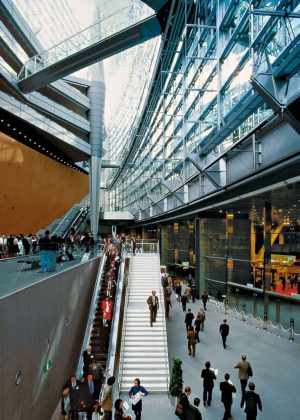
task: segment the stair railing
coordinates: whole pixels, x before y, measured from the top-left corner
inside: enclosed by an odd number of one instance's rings
[[[87,324],[81,351],[78,362],[76,374],[78,379],[80,377],[83,367],[83,360],[81,356],[83,352],[88,346],[93,327],[94,316],[96,309],[98,298],[98,292],[100,288],[102,277],[103,272],[106,261],[106,256],[107,255],[103,254],[97,275],[97,277],[94,289],[90,307],[89,312]]]
[[[121,385],[121,381],[123,370],[124,357],[125,343],[125,335],[127,319],[127,311],[130,294],[130,288],[128,284],[127,282],[127,284],[125,298],[124,309],[124,313],[122,329],[122,336],[120,354],[119,370],[118,379],[118,389],[120,394]],[[130,264],[128,276],[128,280],[130,278],[131,272],[131,264]]]
[[[162,287],[159,288],[160,301],[162,310],[163,320],[163,334],[164,352],[164,356],[166,371],[166,375],[167,387],[169,390],[169,366],[168,349],[167,334],[166,329],[165,312],[164,310],[165,306],[164,299],[164,295]],[[159,275],[161,274],[159,270]]]

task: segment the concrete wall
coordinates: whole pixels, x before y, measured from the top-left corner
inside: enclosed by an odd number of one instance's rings
[[[1,299],[0,306],[0,419],[19,420],[49,420],[59,401],[62,387],[66,380],[76,368],[84,334],[90,303],[100,259],[98,258],[58,274]],[[21,371],[21,381],[19,385],[14,384],[17,371]],[[53,362],[51,368],[44,374],[44,366],[49,361]],[[48,338],[51,341],[47,349]]]

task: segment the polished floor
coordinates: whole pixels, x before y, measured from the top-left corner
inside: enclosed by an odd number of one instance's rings
[[[222,420],[224,411],[220,396],[219,383],[224,379],[224,374],[228,372],[237,389],[237,393],[232,406],[232,415],[235,420],[247,418],[240,407],[241,392],[237,372],[233,367],[240,359],[242,354],[246,354],[252,366],[254,375],[252,379],[256,386],[256,390],[261,396],[263,411],[259,413],[257,418],[263,420],[295,420],[299,418],[300,404],[299,396],[300,392],[300,341],[298,335],[295,342],[290,342],[287,337],[278,337],[276,333],[270,333],[254,324],[249,324],[238,319],[234,319],[230,313],[226,315],[230,329],[227,349],[223,350],[219,326],[225,316],[211,301],[207,306],[207,318],[204,332],[199,334],[201,342],[197,346],[195,359],[188,355],[184,318],[185,314],[173,293],[172,298],[173,306],[170,312],[170,318],[167,323],[170,369],[172,365],[172,356],[180,357],[182,361],[184,386],[192,386],[191,402],[196,397],[200,397],[201,401],[200,408],[203,420]],[[155,395],[144,397],[142,420],[169,420],[179,418],[174,415],[174,408],[171,404],[171,400],[166,397]],[[219,372],[213,393],[212,406],[207,408],[202,405],[202,387],[201,372],[207,359],[211,362],[213,368],[217,368]],[[197,301],[188,305],[196,315],[201,303]],[[123,399],[128,401],[128,395],[122,395]],[[129,409],[128,414],[134,414]],[[299,318],[296,322],[300,322]]]

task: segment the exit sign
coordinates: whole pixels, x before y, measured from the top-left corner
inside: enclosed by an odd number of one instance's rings
[[[52,361],[50,360],[44,365],[43,370],[43,372],[46,373],[48,372],[52,365]]]

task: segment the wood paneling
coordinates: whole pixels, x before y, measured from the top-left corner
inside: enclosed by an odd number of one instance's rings
[[[88,194],[88,176],[65,166],[41,154],[9,137],[0,132],[0,234],[17,233],[27,234],[36,232],[50,223],[56,218],[60,217],[76,203],[80,202]]]

